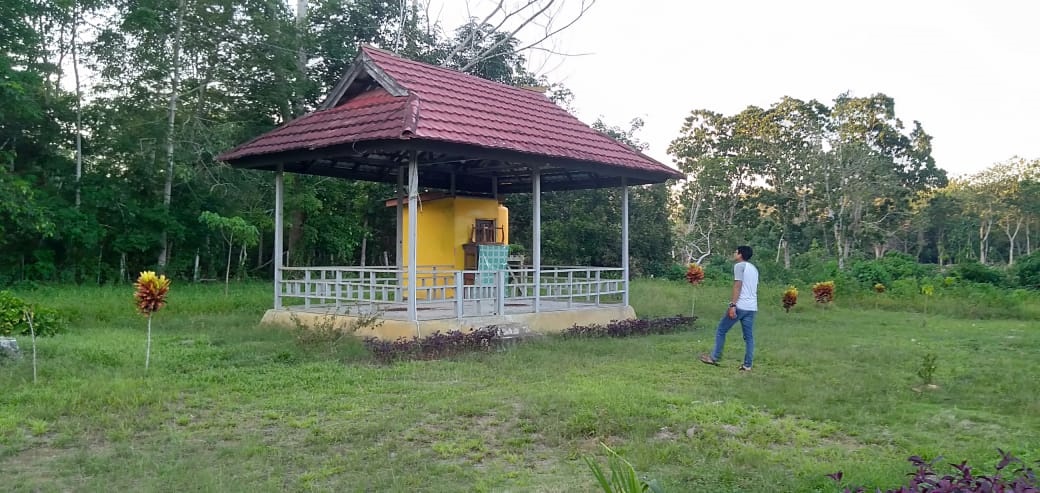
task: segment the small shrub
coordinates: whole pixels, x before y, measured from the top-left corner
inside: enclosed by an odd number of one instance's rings
[[[675,281],[681,281],[685,279],[686,270],[685,266],[677,264],[673,264],[668,267],[662,275],[668,280]]]
[[[568,338],[579,337],[626,337],[642,335],[673,333],[691,325],[697,318],[680,315],[672,317],[665,317],[653,319],[632,319],[612,322],[606,325],[600,325],[596,324],[583,326],[576,325],[564,330],[561,335]]]
[[[790,308],[791,308],[797,304],[798,291],[795,286],[789,286],[783,293],[782,303],[785,310],[785,312],[789,312]]]
[[[877,261],[893,280],[919,278],[925,275],[927,269],[924,265],[919,263],[913,256],[900,252],[888,252],[882,258]]]
[[[902,279],[893,282],[892,284],[886,287],[886,291],[890,292],[897,297],[907,297],[907,298],[915,296],[920,293],[920,288],[916,280],[908,279]]]
[[[1018,259],[1015,269],[1016,285],[1021,288],[1036,290],[1040,290],[1040,250],[1039,250],[1023,258]]]
[[[814,240],[813,244],[809,251],[798,255],[794,256],[791,264],[793,269],[792,278],[804,281],[810,281],[814,279],[834,279],[841,275],[841,271],[836,260],[831,259],[829,254],[822,249]]]
[[[24,314],[29,309],[33,314],[33,328],[37,337],[43,337],[52,336],[65,331],[68,323],[53,310],[28,304],[8,291],[0,291],[0,336],[6,337],[17,336],[29,336],[31,331]]]
[[[415,359],[438,359],[466,352],[477,351],[486,351],[499,344],[501,339],[498,327],[490,326],[473,330],[469,332],[451,331],[446,333],[436,332],[421,339],[414,336],[410,338],[400,338],[391,341],[372,337],[363,338],[363,344],[379,362],[388,363],[400,360]]]
[[[330,313],[323,316],[313,325],[304,324],[294,313],[290,318],[294,325],[294,335],[299,345],[311,347],[322,347],[330,351],[334,351],[346,337],[357,333],[365,329],[376,329],[384,323],[381,319],[381,312],[364,313],[359,310],[357,316],[345,327],[337,323],[337,317]]]
[[[865,285],[890,284],[894,280],[892,276],[880,261],[860,261],[852,264],[848,273],[859,282]]]
[[[917,470],[907,475],[911,477],[906,484],[896,489],[883,490],[887,493],[931,493],[948,492],[967,493],[1000,492],[1033,493],[1039,492],[1036,474],[1031,466],[1010,454],[998,449],[1002,457],[996,468],[996,474],[990,475],[976,474],[973,468],[963,461],[959,464],[950,464],[956,473],[941,476],[934,470],[939,458],[930,462],[914,455],[908,459]],[[883,491],[879,488],[867,489],[861,486],[845,486],[842,493],[863,493],[867,491]],[[826,475],[839,484],[842,484],[843,473],[840,471]],[[1007,477],[1002,474],[1010,466],[1016,466]]]
[[[937,368],[936,359],[937,361],[937,356],[933,353],[928,353],[923,358],[921,366],[918,370],[917,374],[925,385],[932,385],[934,382],[934,375]]]
[[[884,284],[880,283],[876,283],[873,287],[874,291],[879,294],[883,294],[886,290],[886,286]]]
[[[834,298],[835,284],[833,281],[827,281],[825,282],[819,282],[813,285],[812,289],[815,301],[818,303],[825,304],[832,302]]]
[[[953,270],[954,276],[962,280],[969,282],[995,285],[1000,286],[1004,284],[1005,277],[1003,273],[998,270],[976,262],[968,262],[966,263],[957,264]]]

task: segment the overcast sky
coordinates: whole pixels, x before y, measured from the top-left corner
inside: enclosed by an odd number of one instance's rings
[[[667,149],[689,111],[701,108],[733,115],[749,105],[767,107],[785,95],[828,103],[845,90],[858,97],[882,92],[896,99],[896,115],[908,125],[918,119],[932,136],[936,163],[954,175],[973,172],[1016,155],[1040,159],[1040,3],[1029,1],[957,1],[875,0],[870,2],[745,0],[741,1],[601,0],[555,44],[560,50],[591,55],[557,58],[532,66],[572,89],[579,118],[590,123],[600,116],[609,124],[625,126],[634,116],[647,122],[639,137],[650,144],[649,155],[671,164]],[[467,15],[464,0],[431,0],[444,28],[453,28]],[[487,12],[491,0],[469,0],[474,15]]]

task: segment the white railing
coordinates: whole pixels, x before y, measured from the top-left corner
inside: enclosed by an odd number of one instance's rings
[[[418,266],[416,277],[416,307],[418,311],[432,312],[422,318],[459,318],[568,309],[578,305],[619,304],[628,287],[621,268],[555,266],[540,269],[539,286],[535,286],[535,268],[523,268],[495,271],[456,270],[449,266]],[[276,307],[284,303],[309,309],[320,308],[344,313],[406,310],[409,280],[407,269],[380,267],[282,267]]]

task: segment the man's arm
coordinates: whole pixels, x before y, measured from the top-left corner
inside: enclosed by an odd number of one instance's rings
[[[727,314],[729,318],[734,319],[736,318],[736,310],[735,306],[738,300],[742,285],[742,280],[735,280],[731,297],[730,303]]]

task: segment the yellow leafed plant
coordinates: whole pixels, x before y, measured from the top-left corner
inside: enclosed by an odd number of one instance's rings
[[[815,300],[817,303],[826,304],[832,302],[834,298],[835,285],[834,281],[827,281],[825,282],[819,282],[815,284],[812,289]]]
[[[797,302],[798,292],[797,288],[793,286],[790,286],[784,291],[782,301],[785,312],[789,312],[790,308],[796,305]]]
[[[164,275],[157,275],[152,271],[145,271],[140,273],[139,277],[136,283],[134,296],[138,311],[148,317],[146,353],[146,371],[149,367],[150,358],[151,324],[152,315],[165,305],[171,281]]]
[[[703,267],[696,263],[689,263],[685,277],[688,283],[695,286],[699,285],[705,278],[705,273]],[[691,315],[695,314],[695,297],[691,297]]]

